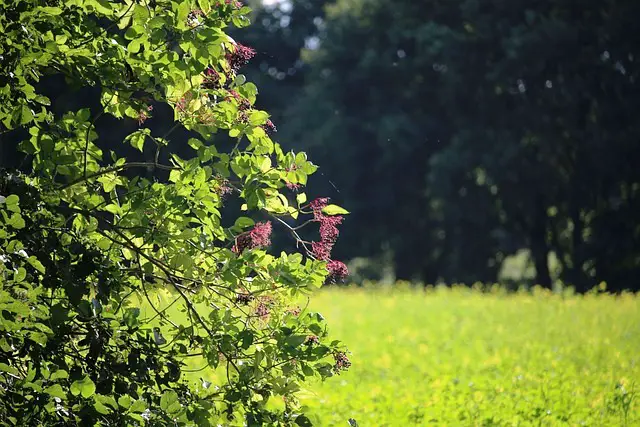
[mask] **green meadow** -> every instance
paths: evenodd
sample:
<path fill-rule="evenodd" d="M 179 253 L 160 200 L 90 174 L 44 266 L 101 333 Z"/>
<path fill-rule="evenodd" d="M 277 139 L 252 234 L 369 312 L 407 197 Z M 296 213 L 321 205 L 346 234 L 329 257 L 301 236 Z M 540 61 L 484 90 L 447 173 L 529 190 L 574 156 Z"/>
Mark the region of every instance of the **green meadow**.
<path fill-rule="evenodd" d="M 418 289 L 414 288 L 371 289 L 334 287 L 321 290 L 312 296 L 308 309 L 321 313 L 328 320 L 331 338 L 341 340 L 349 346 L 352 365 L 349 370 L 324 382 L 311 381 L 301 393 L 302 403 L 309 409 L 311 422 L 317 426 L 349 426 L 350 418 L 360 427 L 409 426 L 640 426 L 640 297 L 633 294 L 611 295 L 602 293 L 585 295 L 557 294 L 542 290 L 510 293 L 497 289 L 487 292 L 462 287 Z M 225 370 L 211 371 L 200 356 L 185 360 L 184 374 L 198 382 L 205 380 L 215 384 L 222 380 Z M 168 317 L 179 323 L 189 324 L 187 318 L 176 303 L 166 310 Z M 176 296 L 158 292 L 151 296 L 166 308 Z M 152 312 L 141 299 L 144 316 L 154 316 Z M 281 409 L 282 402 L 272 398 L 269 404 Z M 211 309 L 201 306 L 204 313 Z"/>
<path fill-rule="evenodd" d="M 349 371 L 322 384 L 316 384 L 306 391 L 304 401 L 312 411 L 314 424 L 322 426 L 347 426 L 351 417 L 361 426 L 464 425 L 492 426 L 559 425 L 611 426 L 640 425 L 640 299 L 630 294 L 619 296 L 596 294 L 582 296 L 556 295 L 541 291 L 526 293 L 482 292 L 459 288 L 451 289 L 377 291 L 333 288 L 321 291 L 312 300 L 311 307 L 324 315 L 330 323 L 332 335 L 349 344 L 353 366 Z"/>

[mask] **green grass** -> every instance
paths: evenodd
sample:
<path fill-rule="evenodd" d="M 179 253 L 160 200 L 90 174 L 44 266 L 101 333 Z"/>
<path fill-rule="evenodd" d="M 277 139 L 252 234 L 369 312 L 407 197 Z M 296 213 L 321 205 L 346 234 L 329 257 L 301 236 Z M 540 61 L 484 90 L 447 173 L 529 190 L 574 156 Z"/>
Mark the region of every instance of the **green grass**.
<path fill-rule="evenodd" d="M 629 295 L 615 297 L 606 295 L 562 296 L 539 292 L 532 294 L 487 294 L 461 289 L 432 291 L 427 293 L 409 290 L 392 292 L 345 289 L 331 289 L 320 292 L 312 300 L 312 307 L 327 317 L 333 336 L 349 344 L 353 366 L 349 371 L 322 384 L 315 384 L 306 394 L 303 402 L 311 408 L 316 426 L 348 426 L 347 420 L 354 417 L 361 426 L 464 425 L 572 425 L 609 426 L 640 425 L 640 298 Z"/>

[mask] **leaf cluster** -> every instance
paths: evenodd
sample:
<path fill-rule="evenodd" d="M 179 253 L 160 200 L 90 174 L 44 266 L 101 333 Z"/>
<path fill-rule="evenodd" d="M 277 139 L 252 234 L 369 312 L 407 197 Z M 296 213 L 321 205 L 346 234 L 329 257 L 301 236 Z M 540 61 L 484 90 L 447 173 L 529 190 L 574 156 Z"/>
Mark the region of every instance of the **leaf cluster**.
<path fill-rule="evenodd" d="M 317 168 L 303 153 L 286 153 L 267 135 L 269 114 L 253 108 L 258 89 L 237 72 L 233 57 L 241 46 L 224 33 L 227 25 L 246 26 L 249 9 L 234 1 L 124 1 L 89 0 L 49 1 L 20 0 L 0 3 L 5 12 L 0 18 L 0 122 L 7 132 L 26 135 L 19 147 L 31 162 L 31 173 L 0 172 L 0 421 L 8 425 L 310 425 L 296 396 L 309 378 L 327 378 L 340 372 L 332 356 L 345 357 L 341 342 L 327 342 L 325 318 L 304 308 L 310 293 L 327 279 L 327 262 L 313 258 L 292 223 L 304 214 L 305 193 L 292 197 L 286 186 L 302 186 Z M 55 100 L 42 95 L 39 84 L 44 77 L 62 75 L 74 87 L 94 87 L 100 91 L 101 108 L 58 113 Z M 301 244 L 302 253 L 271 255 L 267 247 L 254 245 L 238 251 L 238 242 L 250 239 L 257 231 L 256 216 L 269 217 Z M 155 106 L 167 105 L 175 109 L 173 129 L 180 127 L 192 132 L 190 159 L 177 156 L 171 133 L 156 135 L 144 125 Z M 98 133 L 95 123 L 106 116 L 137 123 L 139 127 L 120 142 Z M 143 153 L 153 153 L 153 159 L 121 156 L 119 146 L 124 143 Z M 230 198 L 239 201 L 244 217 L 224 208 Z M 236 142 L 232 148 L 215 142 L 222 130 Z M 334 214 L 347 212 L 333 205 Z"/>

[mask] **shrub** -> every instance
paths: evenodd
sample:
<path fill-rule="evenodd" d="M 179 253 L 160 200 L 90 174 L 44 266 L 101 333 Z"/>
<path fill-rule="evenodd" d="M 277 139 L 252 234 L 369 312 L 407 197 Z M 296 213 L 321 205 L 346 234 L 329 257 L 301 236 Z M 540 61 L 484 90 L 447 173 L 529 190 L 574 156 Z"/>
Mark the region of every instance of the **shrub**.
<path fill-rule="evenodd" d="M 279 425 L 310 425 L 296 397 L 302 383 L 311 377 L 327 378 L 350 366 L 341 342 L 327 343 L 324 317 L 303 307 L 311 291 L 347 273 L 344 264 L 329 258 L 344 210 L 320 198 L 309 203 L 301 189 L 316 168 L 303 153 L 285 153 L 268 135 L 276 130 L 267 113 L 254 108 L 257 88 L 238 73 L 255 52 L 229 38 L 224 31 L 226 25 L 246 26 L 248 9 L 236 1 L 195 1 L 18 0 L 3 4 L 0 19 L 0 123 L 12 137 L 26 136 L 18 146 L 31 162 L 29 173 L 3 172 L 0 176 L 0 416 L 3 425 Z M 37 82 L 49 75 L 63 75 L 71 86 L 99 88 L 101 108 L 54 113 L 57 100 L 44 97 Z M 108 115 L 139 125 L 123 142 L 142 153 L 153 153 L 153 160 L 122 153 L 110 135 L 99 134 L 95 122 Z M 155 135 L 145 122 L 164 104 L 173 108 L 175 122 L 169 134 Z M 292 235 L 300 252 L 269 254 L 271 232 L 277 229 Z M 192 158 L 181 158 L 169 138 L 174 128 L 190 130 Z M 302 237 L 314 224 L 320 226 L 318 238 Z M 235 142 L 228 150 L 221 144 L 223 131 Z M 243 216 L 225 206 L 238 199 Z M 321 258 L 312 248 L 322 246 Z M 197 372 L 188 372 L 195 365 L 203 367 Z"/>

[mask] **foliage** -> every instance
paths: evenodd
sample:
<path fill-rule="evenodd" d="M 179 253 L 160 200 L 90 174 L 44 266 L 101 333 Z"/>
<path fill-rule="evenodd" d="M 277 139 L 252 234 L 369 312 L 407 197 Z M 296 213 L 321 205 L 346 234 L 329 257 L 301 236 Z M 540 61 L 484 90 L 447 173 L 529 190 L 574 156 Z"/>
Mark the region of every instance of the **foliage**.
<path fill-rule="evenodd" d="M 535 282 L 550 287 L 549 253 L 557 254 L 562 280 L 584 290 L 604 279 L 615 290 L 633 286 L 638 273 L 640 174 L 627 160 L 638 156 L 639 67 L 638 34 L 632 17 L 640 12 L 637 1 L 586 2 L 577 9 L 566 0 L 536 2 L 459 0 L 446 2 L 426 1 L 341 0 L 329 8 L 319 49 L 306 51 L 310 69 L 302 97 L 291 106 L 281 134 L 285 142 L 302 141 L 352 206 L 351 224 L 342 248 L 360 256 L 376 256 L 391 252 L 399 278 L 421 277 L 427 283 L 494 281 L 506 256 L 528 248 L 536 268 Z"/>
<path fill-rule="evenodd" d="M 531 292 L 507 293 L 501 288 L 470 290 L 462 287 L 429 289 L 425 292 L 405 289 L 399 284 L 394 290 L 348 289 L 326 289 L 317 295 L 311 306 L 336 322 L 332 331 L 347 339 L 358 362 L 338 383 L 315 386 L 303 401 L 310 406 L 310 418 L 324 426 L 343 426 L 345 418 L 353 418 L 362 426 L 468 425 L 489 426 L 543 425 L 633 426 L 640 424 L 640 367 L 638 363 L 640 300 L 639 295 L 627 294 L 618 297 L 602 293 L 584 295 L 552 294 L 539 288 Z"/>
<path fill-rule="evenodd" d="M 286 153 L 268 136 L 273 127 L 266 112 L 253 108 L 258 89 L 238 73 L 255 52 L 226 36 L 227 25 L 246 26 L 249 10 L 236 1 L 130 1 L 80 0 L 54 1 L 18 0 L 1 3 L 0 30 L 0 119 L 5 137 L 21 138 L 20 149 L 31 163 L 29 174 L 2 171 L 0 177 L 0 419 L 3 425 L 310 425 L 296 398 L 301 383 L 312 377 L 327 378 L 345 369 L 346 350 L 339 341 L 328 342 L 324 317 L 300 306 L 314 289 L 347 273 L 343 264 L 329 257 L 345 210 L 320 199 L 308 202 L 300 189 L 317 167 L 302 153 Z M 70 87 L 91 87 L 99 93 L 100 107 L 60 112 L 62 101 L 43 95 L 46 78 L 62 75 Z M 293 237 L 300 253 L 268 253 L 273 224 Z M 160 136 L 145 126 L 156 110 L 173 108 L 172 130 Z M 112 132 L 97 132 L 99 121 L 116 119 L 139 127 L 120 142 Z M 190 157 L 178 156 L 172 131 L 189 132 Z M 205 364 L 196 377 L 184 369 L 195 359 Z M 320 239 L 312 238 L 314 224 L 320 224 Z M 313 250 L 314 243 L 325 248 L 320 259 Z M 234 143 L 228 147 L 222 134 L 228 134 Z"/>
<path fill-rule="evenodd" d="M 284 117 L 287 106 L 300 95 L 310 67 L 303 59 L 303 49 L 318 39 L 322 34 L 324 26 L 324 6 L 332 0 L 292 0 L 265 5 L 261 0 L 251 0 L 253 24 L 249 28 L 231 32 L 231 36 L 241 39 L 256 49 L 256 57 L 243 71 L 249 80 L 254 82 L 260 87 L 261 95 L 258 104 L 270 112 L 277 127 L 287 127 Z"/>

